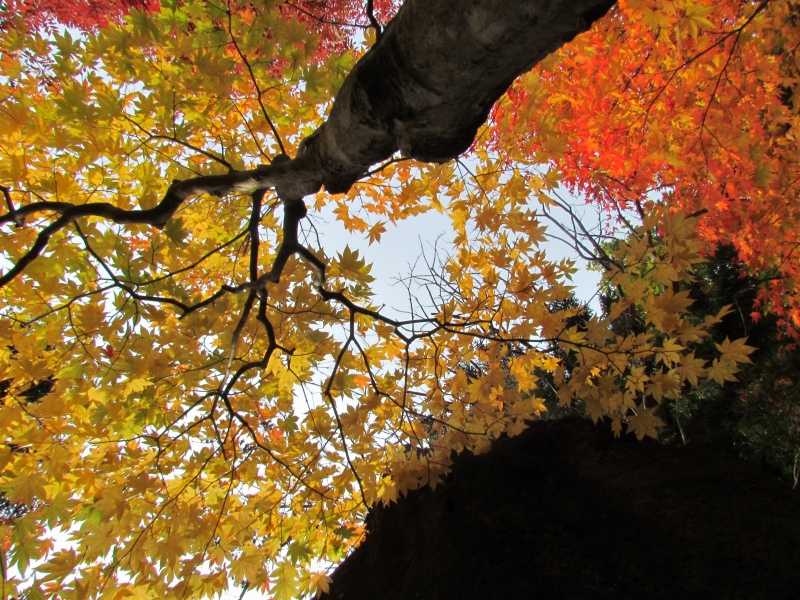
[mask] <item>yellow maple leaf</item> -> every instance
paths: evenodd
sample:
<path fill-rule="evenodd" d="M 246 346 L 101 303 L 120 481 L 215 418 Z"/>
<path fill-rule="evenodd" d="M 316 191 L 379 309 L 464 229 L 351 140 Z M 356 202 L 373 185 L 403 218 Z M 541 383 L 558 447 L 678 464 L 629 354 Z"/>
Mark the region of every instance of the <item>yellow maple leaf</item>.
<path fill-rule="evenodd" d="M 641 440 L 646 437 L 658 438 L 658 428 L 665 426 L 663 421 L 654 414 L 654 409 L 639 408 L 633 415 L 627 417 L 627 431 L 636 435 L 637 439 Z"/>
<path fill-rule="evenodd" d="M 732 341 L 727 338 L 720 344 L 715 344 L 717 349 L 721 354 L 720 360 L 729 361 L 735 363 L 751 363 L 749 355 L 757 349 L 751 346 L 746 345 L 747 338 L 742 338 Z"/>

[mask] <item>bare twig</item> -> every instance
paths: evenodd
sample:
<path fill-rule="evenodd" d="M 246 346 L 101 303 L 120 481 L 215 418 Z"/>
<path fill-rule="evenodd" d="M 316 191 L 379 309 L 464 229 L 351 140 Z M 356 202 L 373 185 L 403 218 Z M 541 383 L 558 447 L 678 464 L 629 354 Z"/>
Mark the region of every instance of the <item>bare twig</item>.
<path fill-rule="evenodd" d="M 10 190 L 8 187 L 0 185 L 0 191 L 3 195 L 5 199 L 8 210 L 8 215 L 10 218 L 9 220 L 15 223 L 15 225 L 19 227 L 23 224 L 23 216 L 18 215 L 13 203 L 12 199 L 10 195 Z"/>
<path fill-rule="evenodd" d="M 283 5 L 287 6 L 296 11 L 309 17 L 322 24 L 357 28 L 362 29 L 368 29 L 369 26 L 356 23 L 350 23 L 328 20 L 312 13 L 303 8 L 288 1 L 284 1 Z"/>
<path fill-rule="evenodd" d="M 228 1 L 228 32 L 232 43 L 237 53 L 247 69 L 252 84 L 257 94 L 257 100 L 263 116 L 273 134 L 282 154 L 286 155 L 286 150 L 281 138 L 262 101 L 263 92 L 260 87 L 251 65 L 239 46 L 233 31 L 231 3 Z"/>

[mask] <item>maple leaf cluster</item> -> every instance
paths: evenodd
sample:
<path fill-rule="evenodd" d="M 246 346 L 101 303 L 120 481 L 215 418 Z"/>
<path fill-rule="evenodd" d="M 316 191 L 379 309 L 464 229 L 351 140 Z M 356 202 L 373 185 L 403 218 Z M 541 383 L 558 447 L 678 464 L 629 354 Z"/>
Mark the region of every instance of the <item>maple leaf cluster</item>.
<path fill-rule="evenodd" d="M 603 66 L 602 49 L 647 61 L 642 40 L 625 38 L 622 11 L 517 86 L 499 121 L 509 129 L 490 140 L 482 131 L 468 159 L 440 165 L 415 163 L 398 154 L 376 166 L 344 194 L 286 198 L 253 176 L 279 168 L 319 126 L 357 57 L 353 38 L 327 29 L 342 20 L 375 30 L 366 6 L 351 2 L 238 3 L 172 0 L 81 33 L 12 27 L 0 39 L 0 229 L 0 491 L 7 514 L 0 523 L 0 546 L 7 594 L 82 600 L 97 597 L 211 597 L 236 584 L 286 598 L 325 588 L 327 579 L 314 565 L 339 559 L 362 537 L 365 510 L 425 484 L 436 485 L 448 471 L 453 451 L 485 452 L 499 437 L 518 434 L 545 409 L 542 380 L 561 405 L 583 404 L 590 418 L 609 420 L 617 433 L 657 436 L 660 404 L 703 380 L 730 381 L 753 350 L 742 340 L 724 340 L 704 359 L 695 351 L 726 310 L 697 319 L 687 290 L 710 237 L 708 215 L 693 216 L 692 189 L 715 190 L 708 175 L 719 168 L 752 206 L 782 173 L 744 188 L 746 168 L 777 167 L 794 133 L 778 128 L 761 154 L 749 135 L 772 128 L 769 105 L 759 104 L 746 128 L 712 103 L 700 138 L 708 150 L 704 161 L 675 158 L 693 147 L 680 115 L 696 120 L 698 98 L 730 89 L 712 76 L 751 56 L 766 69 L 780 58 L 771 45 L 720 32 L 718 62 L 704 63 L 712 49 L 685 66 L 710 69 L 676 111 L 668 73 L 632 68 L 632 87 L 651 100 L 630 114 L 640 136 L 664 130 L 647 148 L 611 126 L 601 145 L 579 103 L 614 114 L 630 86 Z M 327 210 L 350 232 L 374 243 L 395 223 L 433 211 L 450 216 L 453 246 L 426 255 L 400 284 L 404 304 L 393 310 L 376 304 L 371 286 L 381 274 L 353 247 L 326 253 L 321 212 Z M 547 243 L 560 235 L 576 253 L 599 266 L 612 298 L 601 313 L 591 315 L 571 294 L 576 260 L 552 258 Z M 642 205 L 638 219 L 621 211 L 617 240 L 589 227 L 560 195 L 565 183 L 608 203 Z M 698 52 L 711 13 L 685 8 L 671 25 L 687 33 L 652 35 L 649 43 Z M 743 31 L 772 13 L 743 3 L 719 28 Z M 771 243 L 763 240 L 764 261 L 786 259 Z M 669 205 L 654 196 L 653 180 L 667 187 Z M 392 5 L 376 1 L 374 15 L 387 17 Z"/>
<path fill-rule="evenodd" d="M 346 52 L 351 48 L 359 32 L 363 34 L 372 29 L 372 35 L 378 34 L 399 8 L 400 0 L 371 0 L 366 3 L 359 0 L 285 0 L 277 5 L 284 18 L 297 20 L 305 25 L 308 32 L 316 37 L 319 45 L 316 55 L 317 60 L 322 60 L 334 53 Z M 0 29 L 7 29 L 14 21 L 26 28 L 49 27 L 57 23 L 81 30 L 92 30 L 118 23 L 132 10 L 151 12 L 160 10 L 161 0 L 82 0 L 77 2 L 68 0 L 8 0 L 0 10 Z M 238 10 L 248 8 L 256 12 L 264 8 L 259 3 L 241 2 Z"/>
<path fill-rule="evenodd" d="M 699 215 L 698 230 L 710 253 L 720 244 L 732 244 L 752 274 L 762 277 L 759 299 L 762 309 L 779 315 L 795 335 L 800 327 L 800 294 L 795 284 L 800 266 L 796 251 L 800 229 L 798 161 L 798 66 L 795 49 L 800 41 L 800 23 L 795 5 L 777 1 L 687 0 L 666 3 L 655 0 L 628 0 L 620 2 L 608 17 L 516 83 L 497 113 L 496 147 L 510 148 L 510 159 L 552 164 L 564 186 L 609 210 L 648 212 L 653 204 L 665 204 L 673 211 Z"/>
<path fill-rule="evenodd" d="M 0 12 L 0 28 L 5 29 L 10 26 L 13 19 L 27 27 L 34 28 L 42 26 L 50 26 L 56 23 L 84 30 L 89 30 L 107 26 L 111 23 L 118 23 L 132 10 L 151 12 L 158 9 L 160 2 L 155 0 L 7 0 Z"/>
<path fill-rule="evenodd" d="M 371 29 L 378 29 L 372 33 L 379 34 L 382 28 L 398 10 L 400 4 L 400 0 L 372 0 L 368 2 L 360 0 L 285 0 L 280 8 L 288 17 L 297 18 L 319 37 L 319 56 L 323 57 L 335 53 L 345 51 L 352 47 L 354 37 L 359 31 L 363 33 Z"/>

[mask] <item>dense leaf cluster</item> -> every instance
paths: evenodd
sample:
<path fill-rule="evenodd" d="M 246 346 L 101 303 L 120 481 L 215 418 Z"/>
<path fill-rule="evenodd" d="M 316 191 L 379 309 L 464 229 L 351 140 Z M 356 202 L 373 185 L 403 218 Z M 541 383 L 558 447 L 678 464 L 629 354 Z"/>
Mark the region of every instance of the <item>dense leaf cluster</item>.
<path fill-rule="evenodd" d="M 754 348 L 731 336 L 709 344 L 708 336 L 731 309 L 711 304 L 694 311 L 689 290 L 707 256 L 702 220 L 640 197 L 642 210 L 634 219 L 620 208 L 619 221 L 593 226 L 559 195 L 572 174 L 551 155 L 521 156 L 515 137 L 492 139 L 482 131 L 466 159 L 440 165 L 415 163 L 398 153 L 366 171 L 356 164 L 341 194 L 316 193 L 322 180 L 296 175 L 316 143 L 325 138 L 329 159 L 336 150 L 320 125 L 362 48 L 347 35 L 331 40 L 335 20 L 347 17 L 377 35 L 390 3 L 297 3 L 165 0 L 156 11 L 132 11 L 124 21 L 80 34 L 13 26 L 0 38 L 0 229 L 0 379 L 5 397 L 0 407 L 0 485 L 6 516 L 0 527 L 5 593 L 81 600 L 97 597 L 209 598 L 235 584 L 285 598 L 327 587 L 324 562 L 339 559 L 362 537 L 365 512 L 424 484 L 435 485 L 449 469 L 454 451 L 483 452 L 500 436 L 518 434 L 549 405 L 580 406 L 595 420 L 609 419 L 616 433 L 658 437 L 663 404 L 682 399 L 687 388 L 731 381 Z M 338 252 L 326 249 L 324 214 L 333 215 L 351 234 L 376 244 L 393 224 L 433 210 L 452 219 L 453 246 L 422 258 L 393 307 L 377 305 L 372 289 L 381 272 L 350 245 Z M 577 255 L 598 265 L 614 294 L 597 315 L 572 299 L 575 259 L 551 257 L 549 242 L 566 239 Z M 668 23 L 670 45 L 691 48 L 706 13 Z M 546 65 L 542 82 L 575 68 L 580 49 L 601 28 Z M 537 145 L 563 154 L 562 132 L 534 128 Z M 540 98 L 518 109 L 518 122 L 529 122 Z M 380 87 L 362 80 L 360 89 L 380 101 Z M 401 114 L 395 128 L 414 126 L 414 115 Z M 770 141 L 760 156 L 784 157 Z M 745 31 L 740 20 L 722 23 L 730 31 Z M 708 125 L 728 126 L 716 110 Z M 681 197 L 674 181 L 665 199 Z M 616 225 L 617 244 L 604 245 Z M 605 26 L 618 28 L 619 11 Z"/>

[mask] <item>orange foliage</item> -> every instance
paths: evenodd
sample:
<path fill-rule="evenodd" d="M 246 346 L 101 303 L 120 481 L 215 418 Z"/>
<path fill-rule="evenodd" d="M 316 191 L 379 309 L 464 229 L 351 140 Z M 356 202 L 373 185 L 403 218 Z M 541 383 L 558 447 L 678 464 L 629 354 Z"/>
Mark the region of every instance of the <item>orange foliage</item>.
<path fill-rule="evenodd" d="M 710 249 L 721 243 L 732 243 L 749 270 L 762 276 L 764 284 L 759 297 L 763 307 L 779 314 L 789 326 L 800 327 L 800 294 L 795 284 L 800 266 L 795 250 L 800 242 L 800 169 L 798 165 L 798 67 L 796 51 L 800 42 L 800 13 L 790 2 L 724 0 L 624 0 L 589 33 L 575 40 L 515 85 L 497 116 L 500 124 L 494 135 L 497 149 L 513 147 L 508 158 L 552 164 L 559 172 L 562 184 L 609 209 L 647 209 L 654 203 L 665 203 L 673 210 L 701 214 L 697 230 Z"/>

